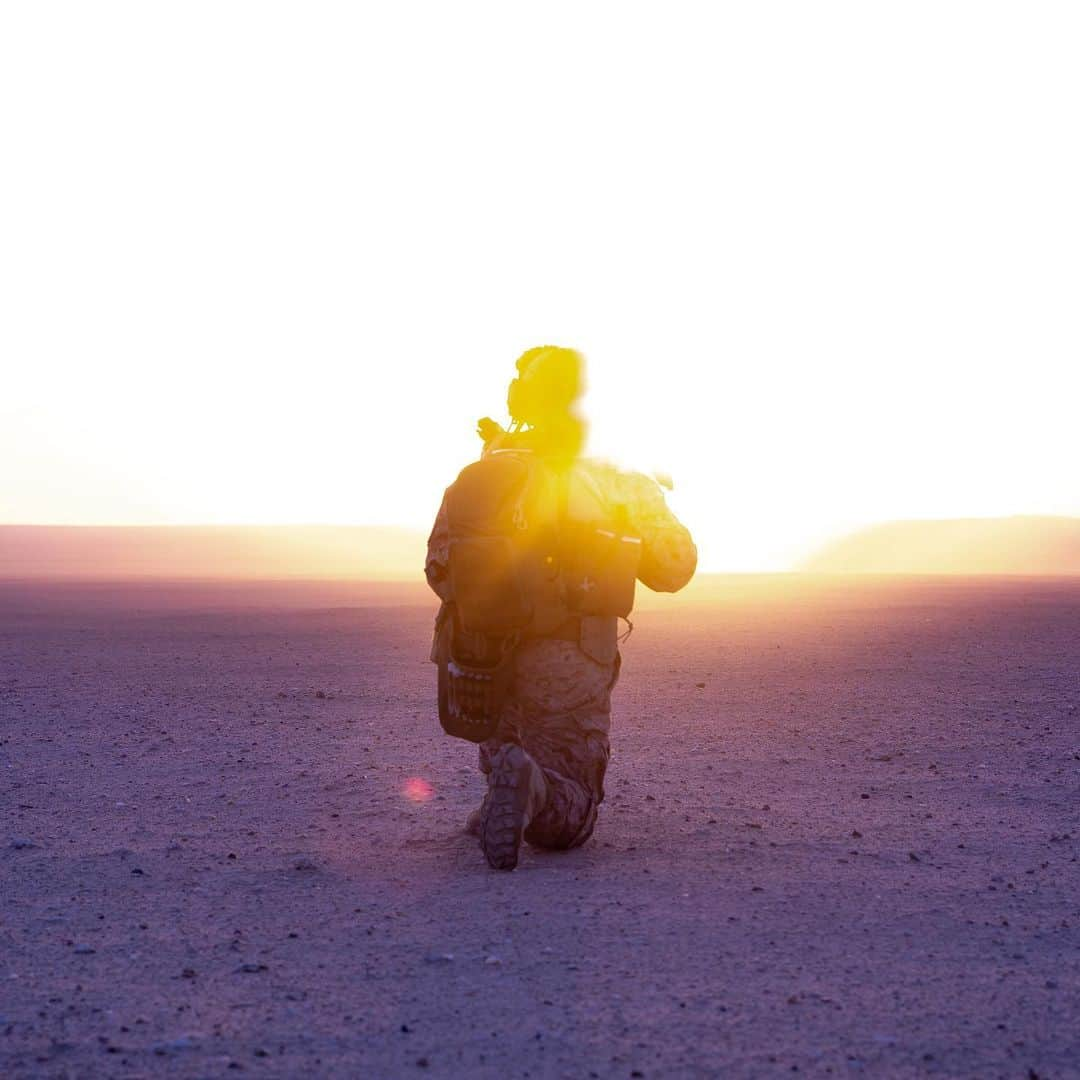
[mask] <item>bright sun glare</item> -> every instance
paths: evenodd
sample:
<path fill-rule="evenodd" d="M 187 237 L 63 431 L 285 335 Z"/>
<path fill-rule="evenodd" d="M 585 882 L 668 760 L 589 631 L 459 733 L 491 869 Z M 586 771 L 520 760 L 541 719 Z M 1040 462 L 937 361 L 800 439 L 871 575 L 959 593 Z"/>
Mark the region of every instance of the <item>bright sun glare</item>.
<path fill-rule="evenodd" d="M 4 389 L 0 404 L 0 516 L 8 522 L 311 522 L 429 524 L 442 488 L 476 451 L 475 418 L 502 415 L 514 357 L 547 341 L 582 349 L 589 361 L 593 450 L 676 478 L 673 505 L 699 537 L 703 569 L 783 569 L 825 537 L 885 518 L 1080 512 L 1076 471 L 1080 145 L 1073 135 L 1080 86 L 1074 6 L 979 3 L 716 5 L 545 4 L 296 5 L 254 3 L 6 5 L 0 19 L 5 198 L 1 201 Z"/>

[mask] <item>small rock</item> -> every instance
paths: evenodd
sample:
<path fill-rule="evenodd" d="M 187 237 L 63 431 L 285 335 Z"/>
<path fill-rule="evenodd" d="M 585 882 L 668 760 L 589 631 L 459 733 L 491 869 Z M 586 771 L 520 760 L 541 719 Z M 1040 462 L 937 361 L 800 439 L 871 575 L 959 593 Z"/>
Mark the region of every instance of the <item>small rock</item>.
<path fill-rule="evenodd" d="M 269 970 L 267 964 L 248 962 L 242 964 L 235 969 L 235 973 L 261 973 Z"/>
<path fill-rule="evenodd" d="M 294 870 L 301 872 L 313 872 L 318 870 L 318 866 L 313 860 L 306 858 L 301 858 L 294 863 Z"/>
<path fill-rule="evenodd" d="M 74 947 L 74 953 L 78 955 L 87 955 L 94 954 L 97 950 L 93 947 L 86 944 L 79 944 Z"/>
<path fill-rule="evenodd" d="M 10 847 L 15 850 L 26 850 L 36 848 L 38 845 L 28 838 L 13 838 L 10 842 Z"/>
<path fill-rule="evenodd" d="M 417 1059 L 416 1064 L 419 1067 L 423 1068 L 427 1068 L 430 1063 L 428 1057 L 421 1057 Z"/>
<path fill-rule="evenodd" d="M 909 860 L 916 863 L 921 862 L 920 858 L 913 851 L 909 851 L 908 856 L 909 856 Z"/>
<path fill-rule="evenodd" d="M 325 700 L 327 696 L 325 692 L 321 690 L 317 690 L 315 694 L 315 698 Z"/>
<path fill-rule="evenodd" d="M 485 964 L 490 965 L 497 965 L 501 963 L 501 961 L 498 957 L 493 955 L 490 955 L 485 958 Z"/>
<path fill-rule="evenodd" d="M 173 1040 L 155 1043 L 152 1047 L 152 1051 L 155 1055 L 164 1056 L 170 1053 L 180 1052 L 194 1048 L 198 1045 L 196 1040 L 191 1035 L 183 1035 Z"/>
<path fill-rule="evenodd" d="M 432 953 L 425 956 L 425 962 L 431 964 L 443 964 L 452 962 L 454 959 L 454 955 L 449 953 Z"/>

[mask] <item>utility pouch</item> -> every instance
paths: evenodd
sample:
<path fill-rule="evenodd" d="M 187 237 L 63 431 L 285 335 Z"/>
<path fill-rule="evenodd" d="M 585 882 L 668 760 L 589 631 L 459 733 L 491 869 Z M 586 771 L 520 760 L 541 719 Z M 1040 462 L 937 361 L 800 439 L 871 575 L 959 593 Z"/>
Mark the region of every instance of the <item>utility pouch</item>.
<path fill-rule="evenodd" d="M 567 529 L 563 537 L 562 572 L 569 610 L 584 616 L 601 615 L 627 618 L 633 608 L 636 580 L 642 549 L 641 538 L 604 527 L 580 525 Z"/>
<path fill-rule="evenodd" d="M 450 612 L 441 625 L 436 648 L 438 679 L 438 706 L 440 723 L 446 734 L 478 743 L 494 736 L 512 677 L 517 636 L 498 637 L 466 631 L 459 624 L 456 612 Z"/>
<path fill-rule="evenodd" d="M 582 616 L 580 620 L 580 628 L 579 647 L 584 654 L 596 663 L 607 665 L 613 664 L 618 656 L 618 635 L 617 618 L 608 616 Z"/>

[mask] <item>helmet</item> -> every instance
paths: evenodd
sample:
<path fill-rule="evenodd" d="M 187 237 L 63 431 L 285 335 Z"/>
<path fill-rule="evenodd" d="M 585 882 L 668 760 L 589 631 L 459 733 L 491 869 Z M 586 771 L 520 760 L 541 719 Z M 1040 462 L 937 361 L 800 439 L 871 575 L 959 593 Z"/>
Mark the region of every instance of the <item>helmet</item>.
<path fill-rule="evenodd" d="M 507 398 L 508 411 L 514 421 L 536 427 L 569 416 L 573 405 L 584 391 L 584 358 L 575 350 L 546 345 L 527 350 L 516 362 L 518 377 L 511 382 Z"/>

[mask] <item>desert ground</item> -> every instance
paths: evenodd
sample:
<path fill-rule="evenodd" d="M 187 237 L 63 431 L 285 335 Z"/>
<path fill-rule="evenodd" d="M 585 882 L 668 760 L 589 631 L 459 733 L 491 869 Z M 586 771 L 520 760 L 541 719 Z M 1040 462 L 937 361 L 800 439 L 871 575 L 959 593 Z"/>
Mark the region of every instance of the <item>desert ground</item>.
<path fill-rule="evenodd" d="M 617 691 L 608 795 L 594 839 L 573 853 L 525 852 L 515 873 L 491 872 L 462 824 L 482 793 L 473 746 L 440 735 L 427 654 L 434 604 L 421 588 L 388 585 L 11 583 L 0 586 L 0 891 L 0 1077 L 713 1077 L 828 1076 L 1068 1078 L 1080 1075 L 1080 580 L 781 578 L 702 578 L 684 597 L 651 599 L 636 617 Z"/>

